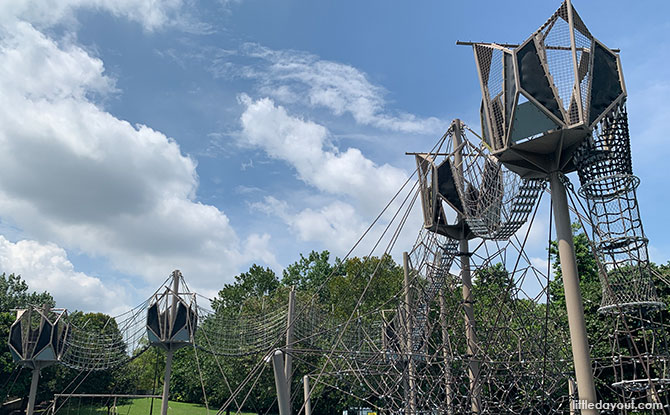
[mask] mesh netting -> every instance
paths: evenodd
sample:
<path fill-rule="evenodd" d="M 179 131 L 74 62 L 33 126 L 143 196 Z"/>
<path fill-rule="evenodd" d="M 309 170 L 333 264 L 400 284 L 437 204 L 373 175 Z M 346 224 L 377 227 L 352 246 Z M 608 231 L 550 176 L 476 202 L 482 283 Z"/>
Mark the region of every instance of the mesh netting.
<path fill-rule="evenodd" d="M 461 139 L 462 145 L 451 153 L 449 157 L 451 169 L 462 205 L 465 219 L 473 233 L 482 238 L 502 240 L 510 238 L 527 220 L 535 205 L 540 191 L 544 185 L 544 181 L 523 179 L 513 172 L 507 169 L 500 161 L 489 155 L 486 147 L 481 146 L 477 147 L 468 140 L 464 133 Z"/>
<path fill-rule="evenodd" d="M 65 341 L 65 351 L 60 359 L 61 363 L 71 368 L 84 371 L 98 371 L 117 367 L 125 363 L 149 347 L 146 341 L 146 318 L 148 301 L 119 316 L 105 319 L 96 324 L 90 321 L 81 324 L 71 320 L 69 334 Z"/>
<path fill-rule="evenodd" d="M 580 194 L 586 199 L 593 228 L 593 238 L 600 261 L 603 266 L 601 280 L 603 292 L 601 308 L 603 312 L 616 311 L 617 307 L 624 307 L 640 305 L 661 305 L 655 289 L 649 268 L 647 249 L 647 240 L 644 235 L 635 191 L 639 181 L 632 173 L 629 132 L 625 107 L 623 104 L 600 122 L 591 139 L 586 141 L 580 148 L 575 157 L 581 184 Z"/>
<path fill-rule="evenodd" d="M 345 328 L 352 333 L 343 335 L 330 346 L 336 351 L 321 373 L 309 375 L 312 381 L 348 394 L 373 408 L 398 413 L 471 413 L 474 404 L 481 413 L 514 414 L 548 414 L 569 413 L 568 376 L 571 361 L 567 334 L 555 314 L 559 310 L 542 304 L 546 296 L 547 273 L 532 266 L 520 251 L 519 241 L 502 243 L 488 242 L 477 245 L 467 257 L 475 283 L 473 313 L 477 322 L 472 328 L 476 334 L 469 347 L 466 337 L 467 325 L 462 290 L 461 276 L 443 268 L 435 294 L 430 298 L 435 282 L 420 267 L 442 268 L 444 258 L 452 248 L 440 237 L 431 237 L 423 230 L 410 256 L 410 293 L 398 292 L 395 299 L 399 305 L 393 309 L 359 315 L 357 321 L 382 319 L 383 331 L 378 325 L 357 323 Z M 306 360 L 305 350 L 293 349 L 295 359 Z M 529 285 L 546 287 L 533 293 L 522 288 Z M 409 317 L 404 312 L 408 298 L 413 312 Z M 418 311 L 427 303 L 425 315 Z"/>

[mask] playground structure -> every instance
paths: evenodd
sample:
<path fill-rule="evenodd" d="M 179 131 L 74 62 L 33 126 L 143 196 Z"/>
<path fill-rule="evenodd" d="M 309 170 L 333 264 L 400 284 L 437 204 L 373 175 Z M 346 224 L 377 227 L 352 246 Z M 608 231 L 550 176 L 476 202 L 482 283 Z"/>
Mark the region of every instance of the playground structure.
<path fill-rule="evenodd" d="M 594 405 L 605 387 L 623 403 L 640 400 L 662 404 L 653 413 L 670 413 L 667 332 L 662 316 L 664 305 L 656 291 L 636 196 L 639 180 L 633 175 L 626 107 L 626 90 L 618 55 L 593 36 L 568 0 L 522 44 L 472 43 L 482 94 L 480 135 L 457 118 L 429 152 L 413 154 L 417 166 L 414 184 L 406 183 L 381 214 L 387 224 L 376 244 L 384 255 L 392 251 L 417 198 L 420 202 L 424 224 L 412 249 L 403 254 L 404 284 L 385 307 L 363 312 L 357 308 L 346 318 L 335 319 L 319 304 L 316 293 L 311 299 L 298 298 L 292 290 L 283 303 L 251 313 L 228 316 L 201 307 L 178 270 L 172 273 L 164 289 L 133 310 L 108 322 L 117 330 L 92 333 L 70 321 L 65 310 L 32 309 L 19 311 L 10 335 L 10 347 L 16 361 L 34 370 L 28 415 L 32 415 L 40 367 L 57 362 L 87 373 L 119 367 L 153 346 L 166 350 L 161 415 L 166 415 L 173 351 L 186 346 L 214 355 L 216 359 L 256 356 L 258 363 L 240 385 L 229 385 L 230 397 L 219 411 L 244 407 L 243 390 L 261 376 L 268 361 L 273 367 L 279 414 L 312 413 L 315 384 L 347 394 L 368 407 L 394 414 L 597 414 L 597 409 L 576 408 L 575 401 Z M 592 360 L 572 238 L 571 211 L 589 231 L 603 291 L 600 312 L 610 321 L 611 358 Z M 538 269 L 525 251 L 533 221 L 548 189 L 551 201 L 566 309 L 561 311 L 551 302 L 550 269 Z M 303 396 L 299 405 L 291 388 L 295 377 L 294 360 L 311 364 L 311 370 L 303 374 Z M 614 382 L 596 387 L 595 375 L 612 372 Z M 73 393 L 60 395 L 50 410 L 56 414 Z M 566 175 L 576 171 L 581 185 L 578 196 Z M 309 358 L 319 356 L 317 366 Z"/>

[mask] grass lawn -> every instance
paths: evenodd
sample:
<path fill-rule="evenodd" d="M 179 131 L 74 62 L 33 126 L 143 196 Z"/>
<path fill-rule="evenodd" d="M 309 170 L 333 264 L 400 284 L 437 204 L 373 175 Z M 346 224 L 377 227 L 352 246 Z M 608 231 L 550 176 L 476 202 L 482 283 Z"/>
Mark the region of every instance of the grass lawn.
<path fill-rule="evenodd" d="M 150 411 L 153 415 L 160 415 L 161 407 L 161 399 L 154 399 L 153 404 L 153 411 L 151 411 L 151 398 L 139 398 L 129 400 L 125 402 L 118 402 L 116 415 L 149 415 Z M 101 401 L 85 403 L 79 402 L 74 398 L 58 411 L 57 415 L 108 415 L 108 407 Z M 186 403 L 169 401 L 168 408 L 168 415 L 216 415 L 218 408 L 211 408 L 208 414 L 204 405 Z M 242 415 L 257 415 L 253 413 L 243 412 Z M 236 413 L 231 409 L 231 414 Z M 114 414 L 110 410 L 109 415 Z"/>

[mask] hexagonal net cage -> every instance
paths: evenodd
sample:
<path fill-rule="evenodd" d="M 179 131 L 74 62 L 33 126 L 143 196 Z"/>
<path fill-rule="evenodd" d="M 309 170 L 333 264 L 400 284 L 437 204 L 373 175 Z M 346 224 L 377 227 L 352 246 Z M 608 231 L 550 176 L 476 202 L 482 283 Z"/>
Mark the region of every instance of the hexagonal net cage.
<path fill-rule="evenodd" d="M 15 362 L 31 368 L 43 367 L 57 362 L 63 351 L 68 331 L 68 325 L 66 321 L 67 313 L 65 309 L 54 309 L 47 307 L 30 306 L 29 308 L 17 310 L 17 318 L 10 328 L 9 348 Z"/>
<path fill-rule="evenodd" d="M 195 303 L 195 294 L 187 293 L 176 293 L 167 287 L 162 293 L 155 294 L 147 311 L 147 318 L 146 323 L 147 333 L 150 344 L 154 345 L 158 345 L 168 349 L 172 349 L 192 344 L 193 342 L 198 320 L 197 311 L 197 307 Z"/>
<path fill-rule="evenodd" d="M 519 46 L 513 49 L 493 43 L 474 43 L 474 51 L 483 99 L 480 111 L 484 141 L 496 155 L 512 169 L 523 176 L 548 172 L 552 169 L 567 172 L 575 170 L 571 158 L 572 152 L 589 134 L 591 128 L 619 102 L 625 98 L 625 88 L 618 56 L 593 37 L 573 7 L 564 2 L 548 21 Z M 553 154 L 560 155 L 554 163 L 549 163 Z M 548 159 L 538 158 L 537 155 L 548 155 Z"/>

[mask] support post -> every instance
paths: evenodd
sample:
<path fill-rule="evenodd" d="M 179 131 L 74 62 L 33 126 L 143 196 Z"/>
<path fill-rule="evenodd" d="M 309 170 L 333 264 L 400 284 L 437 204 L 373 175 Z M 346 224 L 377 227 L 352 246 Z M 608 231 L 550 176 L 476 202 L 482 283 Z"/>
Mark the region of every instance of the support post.
<path fill-rule="evenodd" d="M 272 359 L 277 395 L 277 399 L 279 410 L 279 415 L 290 415 L 290 395 L 287 389 L 287 382 L 284 374 L 285 364 L 282 350 L 278 350 L 273 354 Z"/>
<path fill-rule="evenodd" d="M 478 350 L 473 305 L 474 301 L 472 295 L 472 283 L 470 265 L 470 260 L 469 243 L 466 235 L 461 235 L 459 242 L 459 247 L 460 263 L 462 283 L 462 292 L 466 337 L 466 350 L 469 360 L 469 369 L 468 373 L 472 415 L 481 413 L 481 388 L 479 376 L 480 366 L 476 356 Z M 458 149 L 461 144 L 461 136 L 462 128 L 460 119 L 455 119 L 452 124 L 454 128 L 452 134 L 452 144 L 454 150 Z M 461 178 L 463 176 L 463 161 L 461 151 L 455 151 L 454 156 L 454 166 L 459 170 Z M 462 222 L 463 218 L 460 213 L 457 221 Z M 464 183 L 462 180 L 456 184 L 463 187 Z"/>
<path fill-rule="evenodd" d="M 408 399 L 406 410 L 406 414 L 417 414 L 416 389 L 416 384 L 415 363 L 413 353 L 413 341 L 412 336 L 413 332 L 411 298 L 409 260 L 407 252 L 403 252 L 404 287 L 405 301 L 405 309 L 406 331 L 407 335 L 406 344 L 407 363 L 408 367 L 407 373 Z"/>
<path fill-rule="evenodd" d="M 169 341 L 165 343 L 167 348 L 164 381 L 161 408 L 161 415 L 167 415 L 168 407 L 168 402 L 170 385 L 171 369 L 174 351 L 170 342 Z M 181 274 L 179 270 L 175 270 L 172 274 L 173 281 L 172 290 L 172 297 L 169 320 L 168 329 L 167 333 L 171 333 L 175 322 L 177 305 L 178 304 L 179 282 Z"/>
<path fill-rule="evenodd" d="M 463 307 L 464 311 L 466 335 L 466 350 L 469 360 L 469 372 L 468 370 L 471 401 L 471 410 L 473 414 L 479 414 L 481 411 L 481 405 L 480 366 L 476 356 L 478 348 L 475 328 L 474 307 L 473 308 L 474 301 L 472 295 L 472 284 L 469 253 L 469 245 L 468 240 L 464 238 L 459 241 L 462 288 Z"/>
<path fill-rule="evenodd" d="M 304 399 L 305 415 L 310 415 L 312 414 L 310 397 L 311 391 L 311 390 L 309 382 L 309 378 L 306 374 L 303 378 Z"/>
<path fill-rule="evenodd" d="M 566 304 L 571 342 L 579 400 L 587 404 L 591 403 L 595 406 L 596 400 L 596 395 L 590 356 L 581 294 L 571 226 L 566 191 L 559 172 L 554 172 L 549 175 L 559 254 Z M 595 409 L 581 409 L 581 415 L 595 415 L 599 412 Z"/>
<path fill-rule="evenodd" d="M 35 366 L 32 372 L 32 376 L 30 389 L 29 394 L 29 398 L 27 410 L 27 415 L 34 415 L 34 409 L 36 401 L 36 396 L 37 388 L 39 380 L 40 372 L 40 368 L 35 361 Z"/>
<path fill-rule="evenodd" d="M 285 359 L 284 374 L 287 384 L 288 395 L 291 395 L 292 364 L 292 350 L 294 338 L 295 299 L 295 287 L 291 287 L 289 295 L 287 318 L 287 332 L 286 336 Z"/>
<path fill-rule="evenodd" d="M 442 287 L 439 293 L 440 315 L 440 319 L 442 339 L 442 348 L 444 363 L 444 373 L 445 391 L 446 399 L 447 415 L 452 415 L 453 413 L 452 405 L 453 399 L 453 394 L 449 351 L 447 348 L 449 341 L 448 331 L 446 321 L 446 305 L 444 287 Z"/>
<path fill-rule="evenodd" d="M 569 402 L 569 414 L 572 415 L 576 415 L 576 411 L 575 390 L 575 384 L 574 379 L 570 378 L 568 380 Z"/>
<path fill-rule="evenodd" d="M 161 415 L 167 415 L 168 407 L 169 390 L 170 386 L 170 381 L 172 361 L 174 351 L 170 349 L 166 353 L 166 359 L 164 379 L 162 398 L 161 409 Z"/>

